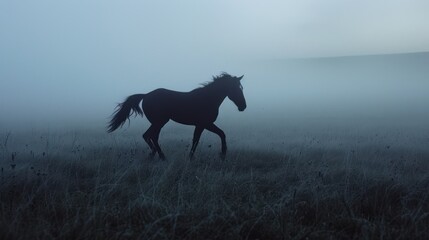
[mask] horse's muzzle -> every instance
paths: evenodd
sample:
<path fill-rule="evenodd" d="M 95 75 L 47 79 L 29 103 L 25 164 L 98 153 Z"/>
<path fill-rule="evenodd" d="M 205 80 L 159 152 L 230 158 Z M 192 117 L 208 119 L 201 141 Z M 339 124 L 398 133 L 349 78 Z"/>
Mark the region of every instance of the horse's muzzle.
<path fill-rule="evenodd" d="M 238 107 L 238 110 L 241 112 L 245 110 L 246 108 L 246 106 L 241 106 L 243 107 Z"/>

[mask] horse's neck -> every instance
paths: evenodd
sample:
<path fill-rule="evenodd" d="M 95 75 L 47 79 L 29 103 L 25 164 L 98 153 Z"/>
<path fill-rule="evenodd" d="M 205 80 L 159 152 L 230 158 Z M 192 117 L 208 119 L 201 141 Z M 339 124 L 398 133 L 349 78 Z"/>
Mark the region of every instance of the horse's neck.
<path fill-rule="evenodd" d="M 214 86 L 208 86 L 210 87 L 201 88 L 200 91 L 201 96 L 204 100 L 202 101 L 208 101 L 209 103 L 214 105 L 218 107 L 220 106 L 226 97 L 228 95 L 223 91 L 221 91 L 218 87 Z"/>

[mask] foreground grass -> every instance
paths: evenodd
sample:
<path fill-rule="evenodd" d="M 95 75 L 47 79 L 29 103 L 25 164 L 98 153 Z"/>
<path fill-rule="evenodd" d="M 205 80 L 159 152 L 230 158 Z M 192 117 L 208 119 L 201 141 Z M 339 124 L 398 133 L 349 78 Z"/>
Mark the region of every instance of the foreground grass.
<path fill-rule="evenodd" d="M 37 144 L 18 140 L 2 147 L 0 190 L 0 239 L 7 239 L 253 239 L 429 239 L 429 153 L 386 146 L 368 146 L 360 148 L 328 148 L 303 145 L 299 148 L 288 145 L 285 152 L 248 149 L 232 149 L 224 162 L 218 158 L 215 150 L 202 148 L 193 161 L 189 161 L 181 143 L 176 141 L 165 144 L 169 159 L 165 161 L 147 158 L 141 147 L 132 139 L 121 139 L 121 145 L 113 141 L 80 143 L 71 133 L 60 136 L 37 136 Z"/>

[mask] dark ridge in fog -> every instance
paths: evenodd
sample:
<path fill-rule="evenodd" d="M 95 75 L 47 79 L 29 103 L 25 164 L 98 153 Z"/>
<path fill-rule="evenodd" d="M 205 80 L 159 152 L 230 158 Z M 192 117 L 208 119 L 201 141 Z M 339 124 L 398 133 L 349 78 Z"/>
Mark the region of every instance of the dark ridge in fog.
<path fill-rule="evenodd" d="M 278 111 L 283 112 L 289 117 L 298 118 L 340 119 L 345 117 L 353 119 L 387 121 L 407 120 L 412 121 L 426 120 L 429 112 L 426 106 L 429 101 L 426 91 L 429 87 L 429 70 L 426 66 L 429 61 L 429 53 L 414 53 L 410 54 L 403 54 L 368 56 L 307 59 L 293 59 L 270 61 L 261 64 L 260 72 L 255 74 L 255 80 L 260 79 L 278 84 L 275 88 L 270 88 L 263 85 L 258 86 L 257 91 L 262 92 L 270 92 L 262 102 L 256 101 L 248 104 L 257 104 L 260 110 L 268 101 L 276 105 Z M 253 92 L 249 94 L 249 102 L 252 98 L 257 92 Z"/>
<path fill-rule="evenodd" d="M 329 61 L 329 60 L 336 61 L 359 60 L 359 59 L 363 60 L 367 58 L 378 59 L 390 60 L 395 59 L 403 59 L 407 57 L 414 59 L 421 57 L 426 59 L 428 54 L 429 54 L 429 51 L 424 51 L 420 52 L 401 52 L 397 53 L 375 54 L 366 54 L 358 55 L 360 54 L 352 55 L 335 55 L 331 56 L 311 57 L 304 57 L 286 58 L 282 58 L 271 60 L 267 60 L 272 62 L 283 61 L 298 61 L 300 60 L 305 61 L 307 60 L 312 61 L 316 60 Z"/>

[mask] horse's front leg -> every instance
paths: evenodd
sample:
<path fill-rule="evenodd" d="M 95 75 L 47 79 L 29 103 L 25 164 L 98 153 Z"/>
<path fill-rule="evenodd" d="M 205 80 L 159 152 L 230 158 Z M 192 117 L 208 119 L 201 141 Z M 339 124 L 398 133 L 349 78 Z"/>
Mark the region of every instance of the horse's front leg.
<path fill-rule="evenodd" d="M 190 152 L 189 156 L 192 160 L 195 151 L 200 139 L 202 133 L 204 129 L 204 128 L 200 126 L 196 126 L 194 131 L 193 140 L 192 146 Z"/>
<path fill-rule="evenodd" d="M 224 158 L 225 158 L 227 150 L 226 137 L 224 132 L 218 127 L 213 123 L 206 127 L 206 129 L 218 135 L 221 139 L 221 145 L 222 143 L 221 152 L 221 157 Z"/>

